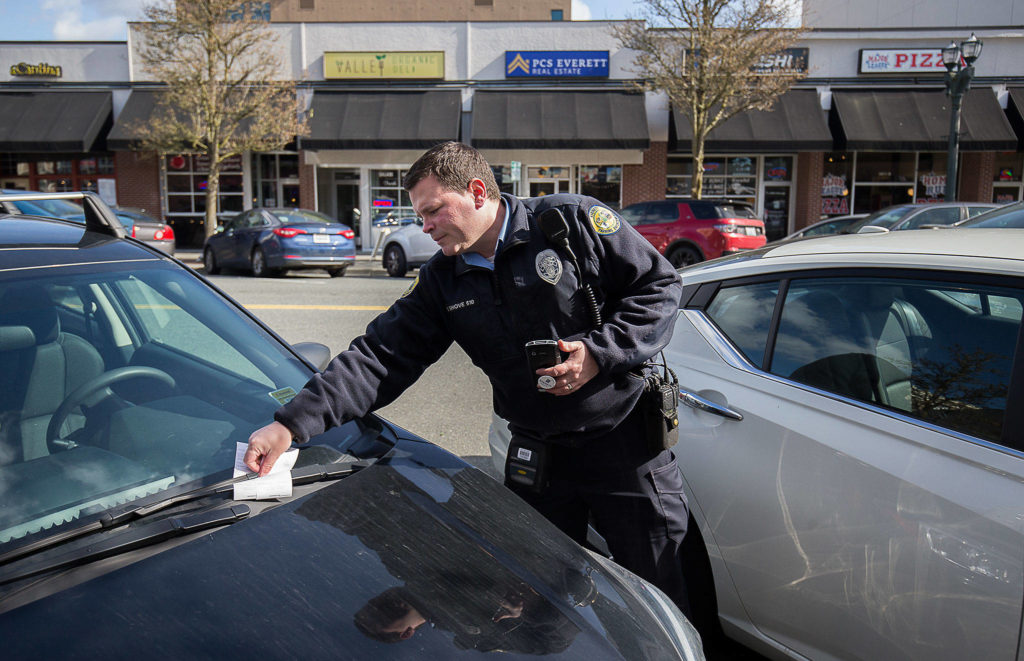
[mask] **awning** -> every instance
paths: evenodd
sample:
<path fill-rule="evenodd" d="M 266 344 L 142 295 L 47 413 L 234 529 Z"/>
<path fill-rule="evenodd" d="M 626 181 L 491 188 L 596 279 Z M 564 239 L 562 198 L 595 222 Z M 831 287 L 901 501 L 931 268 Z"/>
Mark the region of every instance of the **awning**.
<path fill-rule="evenodd" d="M 458 140 L 461 117 L 461 93 L 456 91 L 394 92 L 326 92 L 316 91 L 312 100 L 309 136 L 301 138 L 301 146 L 306 149 L 425 149 L 444 141 Z"/>
<path fill-rule="evenodd" d="M 539 91 L 491 92 L 479 91 L 474 94 L 472 120 L 472 144 L 479 149 L 647 149 L 650 144 L 644 95 L 624 92 L 602 91 L 561 92 Z"/>
<path fill-rule="evenodd" d="M 1013 130 L 1018 138 L 1018 142 L 1017 151 L 1024 151 L 1024 88 L 1008 88 L 1009 95 L 1006 112 L 1007 117 Z"/>
<path fill-rule="evenodd" d="M 2 92 L 0 96 L 0 152 L 86 152 L 91 150 L 98 137 L 109 126 L 112 110 L 112 96 L 110 92 Z"/>
<path fill-rule="evenodd" d="M 950 100 L 943 90 L 912 91 L 906 90 L 882 90 L 878 91 L 837 91 L 833 92 L 830 124 L 836 137 L 836 149 L 857 150 L 913 151 L 945 151 L 948 147 L 950 116 Z M 992 90 L 988 88 L 970 89 L 963 99 L 959 148 L 968 151 L 1015 150 L 1018 141 Z"/>
<path fill-rule="evenodd" d="M 814 151 L 832 151 L 833 139 L 815 90 L 791 90 L 779 97 L 770 111 L 747 111 L 734 116 L 711 131 L 705 142 L 705 152 L 726 152 L 749 153 Z M 691 150 L 693 134 L 688 116 L 673 108 L 669 147 L 670 151 L 687 152 Z"/>
<path fill-rule="evenodd" d="M 107 138 L 108 149 L 123 151 L 137 149 L 145 132 L 143 127 L 150 117 L 156 106 L 156 92 L 151 90 L 133 90 L 113 126 Z"/>

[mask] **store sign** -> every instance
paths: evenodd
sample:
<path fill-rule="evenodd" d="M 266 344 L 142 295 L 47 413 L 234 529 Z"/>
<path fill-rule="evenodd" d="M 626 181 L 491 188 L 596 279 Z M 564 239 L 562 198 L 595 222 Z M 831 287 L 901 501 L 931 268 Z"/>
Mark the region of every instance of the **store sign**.
<path fill-rule="evenodd" d="M 444 79 L 445 63 L 445 53 L 441 50 L 427 52 L 324 52 L 324 79 Z"/>
<path fill-rule="evenodd" d="M 757 64 L 752 67 L 753 71 L 760 74 L 779 73 L 806 73 L 808 70 L 809 48 L 788 48 L 776 53 L 761 56 Z"/>
<path fill-rule="evenodd" d="M 506 51 L 506 77 L 571 77 L 582 78 L 609 77 L 609 51 Z"/>
<path fill-rule="evenodd" d="M 762 54 L 756 63 L 751 66 L 750 70 L 755 74 L 794 73 L 800 74 L 808 72 L 809 48 L 789 48 L 773 53 Z M 701 55 L 701 49 L 686 49 L 686 58 L 695 69 Z"/>
<path fill-rule="evenodd" d="M 944 196 L 946 185 L 946 174 L 927 173 L 920 175 L 919 180 L 925 191 L 925 196 L 929 198 L 935 198 Z"/>
<path fill-rule="evenodd" d="M 57 65 L 52 65 L 47 63 L 31 64 L 22 62 L 10 66 L 10 76 L 32 76 L 53 77 L 58 78 L 62 77 L 62 67 Z"/>
<path fill-rule="evenodd" d="M 939 47 L 934 49 L 899 49 L 877 50 L 861 49 L 860 54 L 860 62 L 859 73 L 877 74 L 882 73 L 942 73 L 946 71 L 942 58 L 942 51 Z"/>
<path fill-rule="evenodd" d="M 823 177 L 821 207 L 821 215 L 846 215 L 850 213 L 849 206 L 849 191 L 847 186 L 846 177 L 842 175 L 827 175 Z"/>

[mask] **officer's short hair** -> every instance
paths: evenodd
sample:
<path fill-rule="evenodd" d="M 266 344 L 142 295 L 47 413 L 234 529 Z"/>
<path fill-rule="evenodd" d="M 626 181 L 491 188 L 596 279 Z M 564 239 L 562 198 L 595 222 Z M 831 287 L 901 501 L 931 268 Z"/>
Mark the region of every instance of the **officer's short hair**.
<path fill-rule="evenodd" d="M 436 145 L 423 154 L 410 168 L 403 181 L 403 188 L 408 191 L 425 178 L 433 174 L 446 189 L 459 192 L 464 191 L 472 179 L 479 179 L 484 182 L 488 199 L 500 200 L 500 191 L 490 166 L 484 157 L 474 147 L 452 141 Z"/>

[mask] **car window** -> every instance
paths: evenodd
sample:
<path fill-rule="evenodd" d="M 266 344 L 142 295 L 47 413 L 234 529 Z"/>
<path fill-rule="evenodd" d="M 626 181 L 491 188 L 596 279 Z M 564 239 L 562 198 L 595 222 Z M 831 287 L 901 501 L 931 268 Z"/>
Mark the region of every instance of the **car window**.
<path fill-rule="evenodd" d="M 772 282 L 728 287 L 724 287 L 717 293 L 705 312 L 741 352 L 756 366 L 760 367 L 763 363 L 766 344 L 770 328 L 772 314 L 778 291 L 778 283 Z"/>
<path fill-rule="evenodd" d="M 0 519 L 0 544 L 160 491 L 219 474 L 230 475 L 237 443 L 244 443 L 252 430 L 270 421 L 275 410 L 306 383 L 310 371 L 263 329 L 182 268 L 159 261 L 132 260 L 0 272 L 0 362 L 6 370 L 0 386 L 0 484 L 6 487 Z"/>
<path fill-rule="evenodd" d="M 968 206 L 967 209 L 967 217 L 971 218 L 979 215 L 993 210 L 993 207 L 981 206 Z"/>
<path fill-rule="evenodd" d="M 756 219 L 756 215 L 750 207 L 744 205 L 735 204 L 731 205 L 720 205 L 716 206 L 718 218 L 733 218 Z"/>
<path fill-rule="evenodd" d="M 292 209 L 290 210 L 278 210 L 271 212 L 278 220 L 284 224 L 307 223 L 313 223 L 328 224 L 338 222 L 325 215 L 315 212 L 298 209 Z"/>
<path fill-rule="evenodd" d="M 650 223 L 665 223 L 674 222 L 679 218 L 678 204 L 671 202 L 663 202 L 650 205 L 645 222 Z"/>
<path fill-rule="evenodd" d="M 941 225 L 950 225 L 960 220 L 960 207 L 939 207 L 941 208 L 928 209 L 924 210 L 910 218 L 907 221 L 900 229 L 917 229 L 926 224 Z"/>
<path fill-rule="evenodd" d="M 644 209 L 646 205 L 640 204 L 635 204 L 624 208 L 620 213 L 620 215 L 624 221 L 633 226 L 636 226 L 642 223 L 644 215 Z"/>
<path fill-rule="evenodd" d="M 1024 227 L 1024 204 L 1017 203 L 1013 205 L 993 210 L 964 222 L 960 227 L 973 227 L 1006 228 L 1014 227 L 1019 228 Z"/>
<path fill-rule="evenodd" d="M 999 441 L 1020 320 L 1024 291 L 970 284 L 875 278 L 793 280 L 786 294 L 770 366 L 771 373 L 844 396 L 889 408 L 928 422 L 988 440 Z"/>
<path fill-rule="evenodd" d="M 689 207 L 695 218 L 700 220 L 717 219 L 719 216 L 716 207 L 713 203 L 704 201 L 689 202 Z"/>
<path fill-rule="evenodd" d="M 267 224 L 261 212 L 259 211 L 251 211 L 246 216 L 244 220 L 243 227 L 253 228 L 257 227 L 261 227 L 266 224 Z"/>
<path fill-rule="evenodd" d="M 22 214 L 35 215 L 56 218 L 67 218 L 82 217 L 83 211 L 82 207 L 70 201 L 58 199 L 48 200 L 41 200 L 11 201 Z"/>

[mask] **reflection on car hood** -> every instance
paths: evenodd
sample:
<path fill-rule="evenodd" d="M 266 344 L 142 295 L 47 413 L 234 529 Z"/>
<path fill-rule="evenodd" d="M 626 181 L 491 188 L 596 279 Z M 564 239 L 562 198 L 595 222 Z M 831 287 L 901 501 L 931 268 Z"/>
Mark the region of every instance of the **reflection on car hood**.
<path fill-rule="evenodd" d="M 383 460 L 351 477 L 259 515 L 0 615 L 0 636 L 12 658 L 139 658 L 153 654 L 174 658 L 233 658 L 246 649 L 262 658 L 387 658 L 400 657 L 451 658 L 458 650 L 505 651 L 513 656 L 547 654 L 564 658 L 677 658 L 662 630 L 627 584 L 598 566 L 583 551 L 489 477 L 425 443 L 417 453 L 430 455 L 430 467 L 408 454 Z M 408 639 L 383 643 L 385 624 L 412 607 L 426 620 Z"/>

